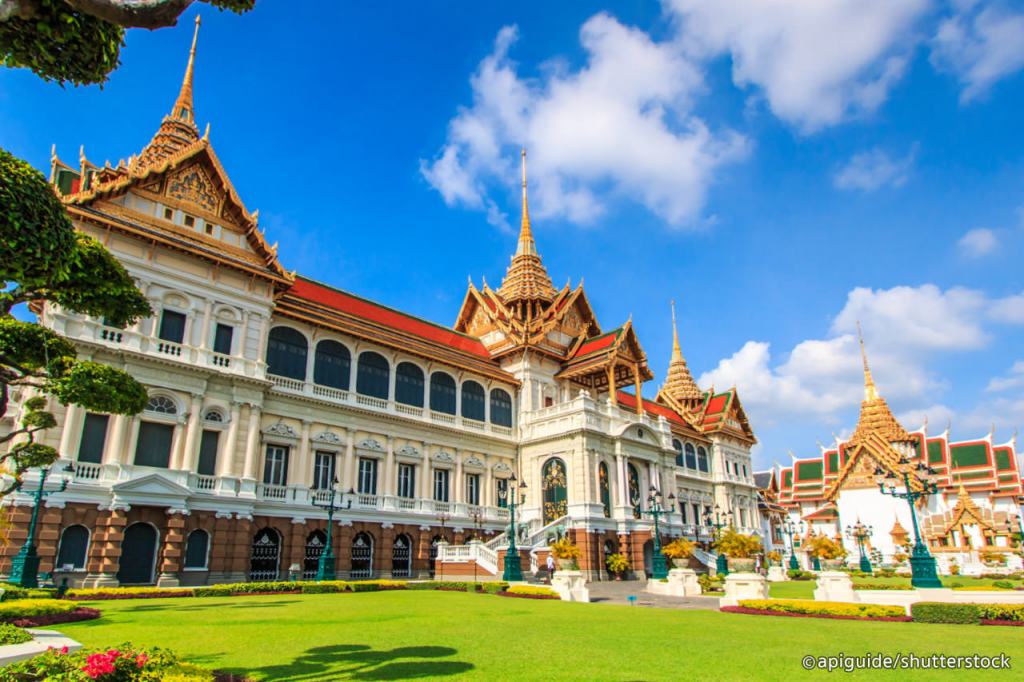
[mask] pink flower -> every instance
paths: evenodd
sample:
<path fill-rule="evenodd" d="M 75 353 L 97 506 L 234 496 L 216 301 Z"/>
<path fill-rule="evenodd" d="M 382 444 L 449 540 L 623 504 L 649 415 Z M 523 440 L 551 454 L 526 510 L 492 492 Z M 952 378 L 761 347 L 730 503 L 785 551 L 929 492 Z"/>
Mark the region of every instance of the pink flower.
<path fill-rule="evenodd" d="M 67 645 L 65 645 L 60 649 L 59 653 L 62 655 L 66 655 L 69 653 L 69 649 Z"/>
<path fill-rule="evenodd" d="M 149 659 L 147 655 L 143 654 L 139 654 L 136 658 L 137 665 L 141 669 Z"/>

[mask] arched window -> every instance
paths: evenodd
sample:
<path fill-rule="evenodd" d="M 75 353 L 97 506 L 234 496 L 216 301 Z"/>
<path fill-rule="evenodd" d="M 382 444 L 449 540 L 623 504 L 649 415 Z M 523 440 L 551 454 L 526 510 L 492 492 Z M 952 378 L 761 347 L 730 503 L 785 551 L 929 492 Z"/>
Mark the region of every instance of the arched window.
<path fill-rule="evenodd" d="M 73 525 L 64 529 L 61 535 L 58 556 L 54 567 L 59 568 L 71 566 L 75 569 L 80 570 L 85 568 L 87 550 L 89 539 L 89 530 L 83 525 Z"/>
<path fill-rule="evenodd" d="M 336 341 L 327 339 L 319 342 L 316 347 L 314 362 L 314 383 L 320 385 L 343 390 L 349 390 L 351 356 L 349 350 L 342 344 Z"/>
<path fill-rule="evenodd" d="M 145 410 L 151 412 L 173 415 L 177 413 L 177 408 L 174 401 L 164 396 L 158 395 L 150 398 Z"/>
<path fill-rule="evenodd" d="M 504 427 L 512 427 L 512 401 L 509 393 L 499 388 L 491 389 L 490 398 L 490 419 L 492 424 Z"/>
<path fill-rule="evenodd" d="M 308 345 L 305 337 L 297 330 L 287 327 L 276 327 L 269 332 L 267 354 L 267 373 L 297 380 L 306 380 L 307 355 Z"/>
<path fill-rule="evenodd" d="M 693 445 L 687 442 L 685 451 L 686 467 L 695 470 L 697 466 L 695 455 L 695 451 Z"/>
<path fill-rule="evenodd" d="M 677 439 L 672 439 L 672 446 L 674 450 L 675 450 L 677 454 L 675 460 L 676 465 L 681 467 L 684 466 L 683 453 L 683 447 L 681 442 Z"/>
<path fill-rule="evenodd" d="M 628 481 L 628 490 L 630 503 L 633 508 L 633 514 L 635 519 L 641 519 L 640 507 L 641 497 L 639 479 L 639 473 L 634 465 L 631 463 L 627 465 Z"/>
<path fill-rule="evenodd" d="M 206 414 L 204 418 L 206 422 L 222 423 L 224 422 L 224 418 L 223 414 L 219 411 L 215 409 L 210 409 Z"/>
<path fill-rule="evenodd" d="M 327 540 L 326 533 L 320 530 L 315 530 L 307 536 L 303 567 L 303 580 L 314 580 L 318 572 L 320 559 L 325 550 Z"/>
<path fill-rule="evenodd" d="M 157 549 L 158 534 L 155 528 L 147 523 L 137 522 L 126 528 L 123 534 L 120 556 L 118 560 L 119 569 L 116 575 L 120 585 L 152 583 Z"/>
<path fill-rule="evenodd" d="M 249 580 L 253 582 L 272 581 L 277 580 L 281 544 L 280 537 L 276 531 L 270 528 L 264 528 L 255 535 L 251 551 L 251 564 Z"/>
<path fill-rule="evenodd" d="M 372 576 L 373 538 L 365 531 L 357 534 L 354 539 L 352 544 L 350 578 L 354 579 L 366 579 Z"/>
<path fill-rule="evenodd" d="M 697 462 L 699 470 L 703 472 L 709 472 L 709 462 L 707 452 L 705 448 L 702 446 L 698 448 L 697 455 Z"/>
<path fill-rule="evenodd" d="M 423 407 L 425 387 L 424 372 L 416 365 L 409 362 L 401 362 L 396 369 L 396 402 L 417 407 Z"/>
<path fill-rule="evenodd" d="M 430 410 L 452 415 L 456 415 L 456 387 L 455 380 L 449 375 L 443 372 L 436 372 L 431 375 L 430 396 Z"/>
<path fill-rule="evenodd" d="M 357 379 L 357 393 L 378 399 L 387 400 L 389 396 L 390 366 L 386 358 L 377 353 L 369 351 L 362 353 L 359 357 Z"/>
<path fill-rule="evenodd" d="M 193 531 L 189 534 L 186 545 L 184 569 L 206 569 L 207 565 L 209 541 L 209 534 L 201 528 Z"/>
<path fill-rule="evenodd" d="M 395 539 L 392 550 L 392 578 L 409 578 L 411 574 L 411 554 L 412 542 L 409 535 L 401 534 Z"/>
<path fill-rule="evenodd" d="M 478 383 L 474 381 L 465 381 L 462 387 L 462 417 L 472 419 L 478 421 L 485 421 L 485 404 L 486 396 L 484 388 Z"/>
<path fill-rule="evenodd" d="M 558 458 L 552 458 L 546 462 L 542 470 L 543 498 L 543 519 L 545 526 L 567 514 L 567 499 L 566 468 L 564 462 Z"/>
<path fill-rule="evenodd" d="M 609 482 L 609 473 L 607 465 L 603 462 L 599 464 L 598 473 L 600 493 L 600 499 L 604 509 L 604 516 L 610 519 L 611 511 L 611 500 Z"/>

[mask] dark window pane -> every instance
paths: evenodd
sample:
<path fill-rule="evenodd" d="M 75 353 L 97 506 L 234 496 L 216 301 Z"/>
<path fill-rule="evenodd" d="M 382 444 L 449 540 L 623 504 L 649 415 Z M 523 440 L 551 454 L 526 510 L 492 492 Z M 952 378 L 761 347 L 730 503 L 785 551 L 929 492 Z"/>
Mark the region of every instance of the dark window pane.
<path fill-rule="evenodd" d="M 185 314 L 165 309 L 162 313 L 159 334 L 159 338 L 163 340 L 179 344 L 183 342 L 185 328 L 186 318 Z"/>
<path fill-rule="evenodd" d="M 333 485 L 335 466 L 335 455 L 330 452 L 317 451 L 315 458 L 313 484 L 313 489 L 324 490 L 330 489 Z"/>
<path fill-rule="evenodd" d="M 377 468 L 377 460 L 368 458 L 359 458 L 358 492 L 367 495 L 376 495 Z"/>
<path fill-rule="evenodd" d="M 364 352 L 359 356 L 357 380 L 357 393 L 384 400 L 388 399 L 390 376 L 390 367 L 386 359 L 378 353 L 372 352 Z"/>
<path fill-rule="evenodd" d="M 215 331 L 214 346 L 214 352 L 225 355 L 230 355 L 233 335 L 233 327 L 225 324 L 217 323 Z"/>
<path fill-rule="evenodd" d="M 698 467 L 700 471 L 705 472 L 709 472 L 709 465 L 708 456 L 706 451 L 704 447 L 699 447 L 697 455 L 698 455 Z"/>
<path fill-rule="evenodd" d="M 267 373 L 299 380 L 305 380 L 306 376 L 307 352 L 308 345 L 304 336 L 296 330 L 286 327 L 277 327 L 272 329 L 268 337 L 267 362 Z"/>
<path fill-rule="evenodd" d="M 462 391 L 462 416 L 471 419 L 478 421 L 485 421 L 485 390 L 480 384 L 474 381 L 467 381 L 463 384 Z"/>
<path fill-rule="evenodd" d="M 78 456 L 78 461 L 88 463 L 101 463 L 109 419 L 109 415 L 87 413 L 85 417 Z"/>
<path fill-rule="evenodd" d="M 65 529 L 61 535 L 58 555 L 55 565 L 56 569 L 70 564 L 79 570 L 85 567 L 86 557 L 89 535 L 88 529 L 81 525 L 73 525 Z"/>
<path fill-rule="evenodd" d="M 349 390 L 351 356 L 349 350 L 341 343 L 331 340 L 325 340 L 317 343 L 314 364 L 314 383 L 321 385 L 343 390 Z"/>
<path fill-rule="evenodd" d="M 135 465 L 164 468 L 168 468 L 174 432 L 174 425 L 143 421 L 140 425 L 134 461 Z"/>
<path fill-rule="evenodd" d="M 692 469 L 697 469 L 697 460 L 696 460 L 694 448 L 691 444 L 687 443 L 685 449 L 685 455 L 686 467 Z"/>
<path fill-rule="evenodd" d="M 264 483 L 272 485 L 287 485 L 287 471 L 289 450 L 287 447 L 270 445 L 267 448 L 264 472 Z"/>
<path fill-rule="evenodd" d="M 402 362 L 396 368 L 396 402 L 417 407 L 424 407 L 424 375 L 422 370 L 414 364 L 407 362 Z"/>
<path fill-rule="evenodd" d="M 203 430 L 201 438 L 197 474 L 211 476 L 215 474 L 219 438 L 220 432 L 213 430 Z"/>
<path fill-rule="evenodd" d="M 430 398 L 430 409 L 434 411 L 448 414 L 455 415 L 456 411 L 456 387 L 455 380 L 449 375 L 442 372 L 436 372 L 431 375 Z"/>
<path fill-rule="evenodd" d="M 492 389 L 490 396 L 490 418 L 492 424 L 505 427 L 512 427 L 512 404 L 510 395 L 505 391 L 501 389 Z"/>
<path fill-rule="evenodd" d="M 204 530 L 194 530 L 188 537 L 186 548 L 184 568 L 206 568 L 207 564 L 207 552 L 209 541 L 209 536 Z"/>

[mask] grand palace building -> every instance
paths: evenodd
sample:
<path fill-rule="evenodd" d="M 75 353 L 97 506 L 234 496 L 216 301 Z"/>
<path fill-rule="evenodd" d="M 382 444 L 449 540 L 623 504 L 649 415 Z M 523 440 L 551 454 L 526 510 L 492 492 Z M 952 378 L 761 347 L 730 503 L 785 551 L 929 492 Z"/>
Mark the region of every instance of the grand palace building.
<path fill-rule="evenodd" d="M 133 417 L 101 414 L 50 402 L 59 424 L 43 440 L 61 453 L 46 487 L 57 488 L 61 467 L 74 465 L 69 488 L 44 500 L 36 536 L 43 571 L 59 570 L 75 585 L 149 584 L 186 585 L 287 578 L 292 571 L 311 579 L 328 537 L 326 502 L 341 503 L 330 535 L 339 578 L 424 577 L 445 569 L 436 554 L 453 557 L 453 571 L 471 565 L 483 580 L 499 574 L 510 527 L 510 501 L 517 501 L 515 531 L 526 571 L 553 534 L 571 536 L 583 550 L 580 566 L 592 580 L 607 577 L 603 560 L 610 553 L 626 553 L 639 576 L 651 567 L 653 519 L 643 513 L 652 487 L 672 513 L 659 520 L 662 541 L 681 536 L 706 543 L 715 506 L 743 532 L 762 533 L 750 451 L 756 440 L 735 390 L 698 389 L 675 340 L 669 373 L 653 401 L 639 397 L 653 376 L 631 320 L 609 329 L 599 324 L 582 285 L 557 289 L 542 263 L 528 217 L 524 155 L 522 223 L 516 250 L 500 287 L 470 285 L 451 329 L 289 271 L 233 187 L 206 134 L 200 134 L 193 107 L 194 38 L 181 92 L 146 148 L 116 165 L 68 164 L 53 155 L 51 180 L 76 228 L 100 241 L 124 264 L 152 305 L 154 315 L 122 330 L 47 303 L 35 310 L 42 324 L 73 340 L 80 357 L 124 369 L 147 387 L 151 400 L 143 413 Z M 27 535 L 39 473 L 32 471 L 21 490 L 5 498 L 14 525 L 0 567 L 4 574 Z M 809 469 L 786 473 L 784 491 L 803 490 Z M 11 408 L 0 433 L 21 418 Z M 818 463 L 819 478 L 833 475 Z"/>
<path fill-rule="evenodd" d="M 1021 557 L 1013 546 L 1013 535 L 1021 531 L 1020 517 L 1024 494 L 1016 436 L 1004 444 L 994 443 L 992 433 L 974 440 L 951 441 L 948 426 L 941 433 L 930 432 L 926 423 L 916 431 L 907 431 L 896 419 L 875 386 L 864 355 L 865 393 L 857 426 L 849 439 L 836 439 L 830 448 L 821 445 L 818 457 L 795 459 L 791 466 L 758 473 L 762 496 L 777 512 L 777 521 L 788 521 L 796 531 L 793 543 L 805 567 L 810 564 L 799 548 L 810 536 L 823 534 L 843 541 L 854 565 L 858 557 L 857 542 L 846 531 L 859 522 L 869 528 L 865 549 L 878 563 L 893 564 L 895 555 L 908 555 L 915 540 L 915 522 L 923 543 L 936 559 L 940 572 L 958 571 L 964 574 L 990 573 L 997 564 L 984 565 L 985 555 L 1003 555 L 1002 568 L 1021 570 Z M 917 500 L 913 517 L 907 501 L 881 492 L 877 476 L 898 475 L 897 493 L 904 490 L 901 473 L 909 469 L 912 490 L 922 491 L 921 474 L 929 466 L 938 492 Z M 776 530 L 775 539 L 778 547 L 789 542 Z"/>

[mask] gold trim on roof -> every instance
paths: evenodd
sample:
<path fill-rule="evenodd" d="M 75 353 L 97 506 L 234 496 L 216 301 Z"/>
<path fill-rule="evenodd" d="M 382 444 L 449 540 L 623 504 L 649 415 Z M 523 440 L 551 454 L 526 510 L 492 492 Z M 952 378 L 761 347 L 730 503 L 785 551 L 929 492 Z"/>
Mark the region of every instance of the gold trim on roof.
<path fill-rule="evenodd" d="M 702 400 L 702 393 L 694 380 L 685 360 L 682 355 L 680 347 L 673 300 L 671 304 L 672 309 L 673 339 L 673 351 L 666 382 L 662 390 L 676 400 L 685 405 L 691 405 L 697 401 Z"/>
<path fill-rule="evenodd" d="M 857 426 L 849 441 L 850 446 L 865 443 L 871 434 L 877 434 L 885 441 L 889 443 L 916 443 L 915 438 L 908 433 L 898 422 L 885 401 L 878 392 L 873 381 L 867 362 L 863 339 L 858 324 L 858 331 L 864 366 L 865 380 L 865 397 L 862 403 L 860 415 Z"/>
<path fill-rule="evenodd" d="M 525 158 L 525 148 L 522 152 L 523 162 L 523 204 L 521 226 L 516 252 L 500 288 L 497 291 L 506 304 L 522 300 L 551 302 L 558 293 L 541 261 L 531 229 L 528 212 Z"/>

